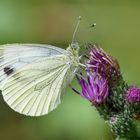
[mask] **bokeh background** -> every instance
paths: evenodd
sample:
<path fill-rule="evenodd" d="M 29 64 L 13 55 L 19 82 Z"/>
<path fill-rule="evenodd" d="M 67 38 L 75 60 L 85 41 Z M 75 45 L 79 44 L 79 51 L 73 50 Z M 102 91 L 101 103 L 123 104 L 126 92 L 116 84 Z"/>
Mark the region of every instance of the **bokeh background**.
<path fill-rule="evenodd" d="M 140 0 L 65 0 L 0 0 L 0 44 L 11 43 L 43 43 L 55 45 L 61 47 L 66 48 L 71 41 L 72 36 L 77 19 L 80 14 L 83 17 L 76 37 L 78 42 L 82 45 L 88 42 L 97 42 L 107 51 L 119 60 L 124 78 L 131 84 L 132 83 L 140 86 Z M 106 123 L 101 119 L 94 108 L 89 102 L 77 95 L 68 87 L 67 92 L 62 101 L 61 105 L 54 111 L 46 116 L 35 118 L 23 116 L 10 109 L 3 100 L 0 94 L 0 139 L 3 140 L 113 140 L 114 137 Z M 78 89 L 80 88 L 74 79 L 72 85 Z M 94 29 L 89 27 L 96 22 L 97 25 Z"/>

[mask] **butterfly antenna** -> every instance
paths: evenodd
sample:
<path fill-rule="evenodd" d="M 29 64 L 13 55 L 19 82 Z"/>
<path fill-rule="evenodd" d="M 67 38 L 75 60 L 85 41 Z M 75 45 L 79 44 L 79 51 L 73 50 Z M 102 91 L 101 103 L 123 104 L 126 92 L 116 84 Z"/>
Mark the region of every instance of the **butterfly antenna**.
<path fill-rule="evenodd" d="M 72 39 L 72 43 L 74 43 L 76 33 L 79 26 L 81 20 L 81 16 L 79 16 L 78 19 L 78 21 L 73 34 Z"/>

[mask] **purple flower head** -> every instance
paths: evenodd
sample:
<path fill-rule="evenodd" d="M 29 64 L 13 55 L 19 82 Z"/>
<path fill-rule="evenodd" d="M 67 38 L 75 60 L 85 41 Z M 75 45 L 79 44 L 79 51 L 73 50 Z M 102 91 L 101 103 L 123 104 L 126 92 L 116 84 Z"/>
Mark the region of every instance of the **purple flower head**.
<path fill-rule="evenodd" d="M 117 60 L 116 60 L 105 52 L 102 48 L 98 47 L 95 45 L 93 45 L 89 44 L 88 46 L 89 50 L 89 55 L 88 53 L 89 59 L 89 61 L 87 63 L 88 70 L 94 72 L 94 73 L 98 73 L 103 77 L 107 78 L 108 79 L 112 77 L 115 77 L 120 75 L 120 68 Z"/>
<path fill-rule="evenodd" d="M 85 80 L 84 78 L 79 79 L 80 87 L 81 85 L 82 91 L 81 96 L 85 98 L 90 101 L 93 105 L 99 105 L 103 103 L 108 95 L 108 89 L 107 80 L 106 80 L 100 76 L 96 75 L 92 75 L 87 72 L 87 79 L 89 80 Z"/>
<path fill-rule="evenodd" d="M 140 103 L 140 88 L 136 87 L 132 87 L 128 89 L 126 97 L 128 102 L 131 103 Z"/>

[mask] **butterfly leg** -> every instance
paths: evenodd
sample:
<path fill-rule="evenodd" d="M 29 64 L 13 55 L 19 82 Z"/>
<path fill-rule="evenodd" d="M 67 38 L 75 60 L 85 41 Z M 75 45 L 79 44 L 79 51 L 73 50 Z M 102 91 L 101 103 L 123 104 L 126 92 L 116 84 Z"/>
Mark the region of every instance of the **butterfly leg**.
<path fill-rule="evenodd" d="M 89 59 L 89 56 L 85 53 L 79 56 L 79 60 L 81 60 L 84 56 L 84 58 Z"/>
<path fill-rule="evenodd" d="M 76 77 L 78 81 L 82 78 L 82 79 L 86 80 L 82 74 L 82 72 L 78 73 L 76 73 Z"/>
<path fill-rule="evenodd" d="M 79 63 L 79 65 L 85 68 L 86 68 L 86 65 L 85 65 L 81 63 Z"/>
<path fill-rule="evenodd" d="M 79 55 L 79 60 L 81 60 L 83 56 L 83 53 L 80 57 Z"/>
<path fill-rule="evenodd" d="M 69 85 L 72 90 L 79 95 L 80 95 L 80 92 L 76 89 L 74 88 L 70 85 Z"/>
<path fill-rule="evenodd" d="M 75 70 L 75 75 L 77 80 L 79 81 L 81 78 L 85 79 L 82 74 L 82 72 L 78 73 L 77 74 Z M 78 90 L 74 88 L 70 85 L 69 85 L 73 91 L 79 95 L 81 94 Z"/>

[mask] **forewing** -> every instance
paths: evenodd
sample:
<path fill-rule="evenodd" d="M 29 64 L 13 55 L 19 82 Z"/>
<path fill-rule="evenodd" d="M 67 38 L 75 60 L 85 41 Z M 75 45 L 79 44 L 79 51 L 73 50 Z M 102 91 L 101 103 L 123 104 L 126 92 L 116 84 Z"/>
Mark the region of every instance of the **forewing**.
<path fill-rule="evenodd" d="M 39 116 L 44 115 L 56 108 L 60 102 L 60 97 L 66 81 L 64 77 L 68 77 L 68 72 L 73 73 L 70 71 L 69 58 L 65 55 L 58 55 L 60 56 L 56 56 L 45 58 L 43 58 L 37 61 L 27 65 L 21 68 L 15 72 L 8 76 L 7 80 L 2 84 L 1 89 L 2 87 L 2 92 L 4 99 L 9 106 L 16 111 L 22 114 L 28 115 L 31 116 Z"/>
<path fill-rule="evenodd" d="M 0 87 L 7 78 L 8 78 L 10 74 L 15 72 L 25 66 L 36 61 L 39 61 L 40 59 L 50 57 L 59 55 L 67 53 L 66 52 L 66 50 L 56 47 L 49 45 L 31 44 L 8 44 L 6 45 L 1 45 L 0 48 Z"/>

